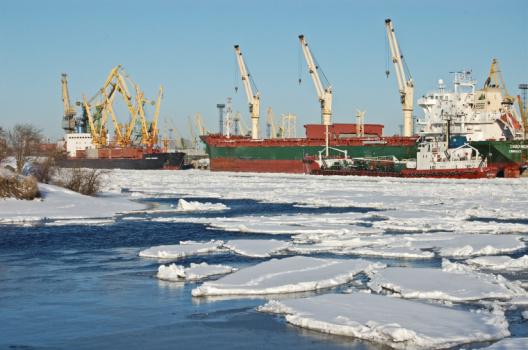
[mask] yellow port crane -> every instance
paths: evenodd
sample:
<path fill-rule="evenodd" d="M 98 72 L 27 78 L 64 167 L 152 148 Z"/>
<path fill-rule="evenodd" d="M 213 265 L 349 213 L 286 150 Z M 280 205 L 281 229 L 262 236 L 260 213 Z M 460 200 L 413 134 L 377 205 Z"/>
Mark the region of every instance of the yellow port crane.
<path fill-rule="evenodd" d="M 160 109 L 161 101 L 163 97 L 163 88 L 164 87 L 160 86 L 158 97 L 156 102 L 151 101 L 145 98 L 144 93 L 140 90 L 139 85 L 135 85 L 136 90 L 137 106 L 138 114 L 140 118 L 141 126 L 141 144 L 147 146 L 148 148 L 152 148 L 156 146 L 158 142 L 158 137 L 159 133 L 158 126 L 158 121 Z M 150 103 L 155 105 L 155 109 L 153 118 L 151 123 L 149 124 L 146 117 L 144 107 L 146 103 Z"/>
<path fill-rule="evenodd" d="M 63 73 L 61 76 L 61 80 L 62 96 L 63 106 L 64 112 L 62 126 L 66 133 L 70 133 L 75 131 L 75 117 L 76 113 L 75 108 L 71 105 L 70 100 L 68 86 L 67 78 L 67 74 Z"/>
<path fill-rule="evenodd" d="M 514 118 L 518 121 L 519 117 L 516 110 L 513 106 L 516 100 L 514 96 L 510 95 L 506 86 L 499 63 L 498 59 L 493 58 L 490 68 L 489 74 L 484 84 L 484 90 L 496 88 L 500 90 L 502 95 L 502 104 L 509 106 L 512 114 Z M 523 116 L 523 104 L 519 97 L 517 100 L 521 114 L 521 116 L 524 132 L 526 136 L 528 124 L 526 120 L 526 115 Z"/>
<path fill-rule="evenodd" d="M 109 115 L 113 124 L 115 135 L 115 144 L 121 147 L 127 147 L 133 144 L 133 133 L 139 116 L 141 124 L 141 139 L 140 143 L 148 148 L 152 148 L 157 145 L 159 136 L 158 123 L 161 101 L 163 94 L 163 87 L 160 87 L 159 94 L 156 102 L 146 99 L 138 84 L 132 81 L 120 64 L 111 70 L 106 79 L 103 85 L 93 97 L 88 100 L 84 96 L 82 101 L 83 111 L 83 118 L 88 126 L 93 142 L 96 147 L 100 147 L 107 144 L 107 129 L 106 125 Z M 129 114 L 129 119 L 127 123 L 120 123 L 116 115 L 113 105 L 115 98 L 117 94 L 121 95 Z M 149 124 L 146 118 L 144 109 L 146 102 L 155 105 L 154 115 L 151 123 Z M 133 86 L 135 94 L 133 98 L 129 90 L 127 81 Z"/>

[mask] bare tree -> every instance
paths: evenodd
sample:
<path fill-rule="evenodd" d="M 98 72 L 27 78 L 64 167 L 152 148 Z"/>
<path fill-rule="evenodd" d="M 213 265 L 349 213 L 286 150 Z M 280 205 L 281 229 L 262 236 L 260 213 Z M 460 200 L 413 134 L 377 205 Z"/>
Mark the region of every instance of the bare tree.
<path fill-rule="evenodd" d="M 63 169 L 59 173 L 61 180 L 56 181 L 53 183 L 79 193 L 94 196 L 100 191 L 105 175 L 109 172 L 99 169 L 89 169 L 73 168 L 71 169 Z"/>
<path fill-rule="evenodd" d="M 0 128 L 0 161 L 2 161 L 7 155 L 7 145 L 6 134 L 5 130 L 1 127 Z"/>
<path fill-rule="evenodd" d="M 18 173 L 21 173 L 23 167 L 29 156 L 36 152 L 43 138 L 41 130 L 40 130 L 29 124 L 17 124 L 8 132 L 7 139 L 8 152 L 15 157 L 16 163 L 16 169 Z"/>

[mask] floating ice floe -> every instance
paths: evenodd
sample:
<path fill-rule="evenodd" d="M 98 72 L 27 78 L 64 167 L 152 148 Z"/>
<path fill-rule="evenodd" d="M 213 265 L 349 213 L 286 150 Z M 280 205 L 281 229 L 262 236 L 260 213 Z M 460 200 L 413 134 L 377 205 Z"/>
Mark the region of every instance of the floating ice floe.
<path fill-rule="evenodd" d="M 520 287 L 509 282 L 500 276 L 478 273 L 467 271 L 454 270 L 449 271 L 431 268 L 413 268 L 391 267 L 386 269 L 370 272 L 370 280 L 367 284 L 373 291 L 378 292 L 387 291 L 403 298 L 430 299 L 457 302 L 466 302 L 479 301 L 488 299 L 509 300 L 518 295 L 526 294 Z"/>
<path fill-rule="evenodd" d="M 517 235 L 501 236 L 486 234 L 429 233 L 419 234 L 385 235 L 361 235 L 346 233 L 332 233 L 334 234 L 308 235 L 304 234 L 298 235 L 293 238 L 295 244 L 289 249 L 300 254 L 307 254 L 324 252 L 338 254 L 364 254 L 370 256 L 409 258 L 431 258 L 436 252 L 439 256 L 448 257 L 470 257 L 482 255 L 490 255 L 512 253 L 524 249 L 526 244 L 522 241 L 522 236 Z"/>
<path fill-rule="evenodd" d="M 144 257 L 166 259 L 176 259 L 194 255 L 198 255 L 221 251 L 221 247 L 224 242 L 219 240 L 212 240 L 208 242 L 184 241 L 177 245 L 164 245 L 152 247 L 139 252 L 139 256 Z"/>
<path fill-rule="evenodd" d="M 237 270 L 234 267 L 223 265 L 209 265 L 204 262 L 203 263 L 197 264 L 191 263 L 189 267 L 174 264 L 166 265 L 161 265 L 158 269 L 157 278 L 169 281 L 179 281 L 183 279 L 191 281 L 198 280 L 214 276 L 227 274 Z"/>
<path fill-rule="evenodd" d="M 434 233 L 425 235 L 411 235 L 403 238 L 416 248 L 436 250 L 441 257 L 469 257 L 481 255 L 492 255 L 512 253 L 525 248 L 525 244 L 522 240 L 522 236 L 516 235 L 501 236 L 490 234 L 472 234 L 442 233 Z"/>
<path fill-rule="evenodd" d="M 360 248 L 352 250 L 351 252 L 359 255 L 376 257 L 391 258 L 416 259 L 427 259 L 434 258 L 435 254 L 429 251 L 424 251 L 419 249 L 408 247 L 402 246 L 404 247 L 386 247 L 364 248 Z"/>
<path fill-rule="evenodd" d="M 528 255 L 525 255 L 516 259 L 506 256 L 495 256 L 479 257 L 467 260 L 466 259 L 466 263 L 479 268 L 491 270 L 504 271 L 519 271 L 524 270 L 528 271 Z"/>
<path fill-rule="evenodd" d="M 517 223 L 508 223 L 491 221 L 487 222 L 477 221 L 469 221 L 460 217 L 443 217 L 439 219 L 438 213 L 436 217 L 428 217 L 424 218 L 420 217 L 402 220 L 398 218 L 389 218 L 386 220 L 374 222 L 374 227 L 388 231 L 393 231 L 414 233 L 443 231 L 446 232 L 456 232 L 476 234 L 505 234 L 528 233 L 528 225 Z"/>
<path fill-rule="evenodd" d="M 386 345 L 400 349 L 441 349 L 474 342 L 497 340 L 509 336 L 508 323 L 501 310 L 493 313 L 464 311 L 436 305 L 365 293 L 352 293 L 350 294 L 328 294 L 312 297 L 269 302 L 260 308 L 259 311 L 281 314 L 285 314 L 285 318 L 288 323 L 308 329 L 330 334 L 353 337 Z"/>
<path fill-rule="evenodd" d="M 78 225 L 101 226 L 109 225 L 115 223 L 115 219 L 64 219 L 62 220 L 56 220 L 49 222 L 45 223 L 45 226 L 59 226 Z"/>
<path fill-rule="evenodd" d="M 270 257 L 272 254 L 276 254 L 287 249 L 291 244 L 289 242 L 271 239 L 269 240 L 245 240 L 242 239 L 238 240 L 234 240 L 226 241 L 222 246 L 228 249 L 239 255 L 258 258 Z"/>
<path fill-rule="evenodd" d="M 506 338 L 499 341 L 490 346 L 483 349 L 484 350 L 524 350 L 528 349 L 528 337 L 519 337 L 517 338 Z"/>
<path fill-rule="evenodd" d="M 207 282 L 192 291 L 193 296 L 245 295 L 257 295 L 302 292 L 315 290 L 337 286 L 351 281 L 355 275 L 361 272 L 368 272 L 374 269 L 383 268 L 384 265 L 371 263 L 361 259 L 325 259 L 297 256 L 281 259 L 274 259 L 242 269 L 230 275 L 213 282 Z"/>
<path fill-rule="evenodd" d="M 176 211 L 184 212 L 199 211 L 221 211 L 228 210 L 229 207 L 221 203 L 214 203 L 206 202 L 204 203 L 196 201 L 187 201 L 184 199 L 179 199 L 178 203 L 176 207 Z"/>

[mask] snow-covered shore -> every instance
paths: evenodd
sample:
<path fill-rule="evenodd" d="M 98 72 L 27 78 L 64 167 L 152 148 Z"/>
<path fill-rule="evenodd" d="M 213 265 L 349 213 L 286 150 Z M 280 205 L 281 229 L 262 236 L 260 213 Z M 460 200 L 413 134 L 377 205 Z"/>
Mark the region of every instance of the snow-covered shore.
<path fill-rule="evenodd" d="M 53 220 L 65 220 L 109 218 L 121 213 L 144 209 L 144 205 L 131 201 L 124 197 L 118 195 L 99 197 L 92 197 L 83 195 L 57 186 L 45 184 L 39 184 L 39 189 L 42 197 L 34 200 L 0 199 L 0 223 L 28 223 L 41 221 L 46 219 Z"/>

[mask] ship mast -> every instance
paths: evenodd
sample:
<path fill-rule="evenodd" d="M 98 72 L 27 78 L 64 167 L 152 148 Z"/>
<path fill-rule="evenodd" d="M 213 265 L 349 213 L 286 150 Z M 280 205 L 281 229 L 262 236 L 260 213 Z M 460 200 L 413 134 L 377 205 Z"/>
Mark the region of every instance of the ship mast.
<path fill-rule="evenodd" d="M 332 86 L 327 82 L 326 86 L 324 86 L 320 78 L 319 73 L 320 68 L 317 64 L 304 38 L 304 35 L 300 34 L 299 37 L 300 42 L 308 68 L 311 77 L 317 93 L 321 108 L 321 122 L 325 127 L 325 155 L 329 156 L 329 125 L 331 125 L 332 107 Z"/>
<path fill-rule="evenodd" d="M 386 32 L 395 69 L 400 95 L 403 113 L 403 136 L 407 137 L 412 136 L 412 121 L 413 103 L 414 83 L 412 78 L 409 73 L 409 78 L 407 78 L 404 68 L 404 59 L 398 44 L 391 19 L 386 19 L 385 24 Z"/>
<path fill-rule="evenodd" d="M 237 61 L 239 68 L 242 81 L 244 85 L 249 106 L 252 124 L 251 135 L 252 139 L 259 139 L 259 128 L 260 106 L 260 93 L 255 85 L 255 93 L 253 92 L 252 81 L 251 77 L 248 71 L 243 57 L 240 49 L 239 45 L 234 45 Z"/>

